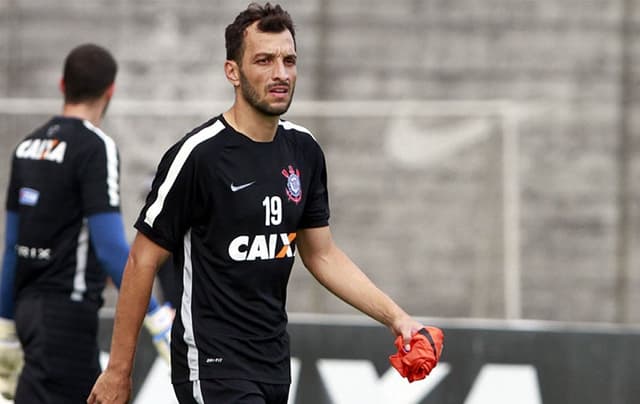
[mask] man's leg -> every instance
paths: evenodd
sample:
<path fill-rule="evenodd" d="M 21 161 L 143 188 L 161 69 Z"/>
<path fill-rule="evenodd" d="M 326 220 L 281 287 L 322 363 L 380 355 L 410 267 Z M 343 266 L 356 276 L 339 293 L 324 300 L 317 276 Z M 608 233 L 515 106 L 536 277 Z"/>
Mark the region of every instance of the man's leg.
<path fill-rule="evenodd" d="M 18 383 L 14 400 L 15 404 L 24 404 L 28 403 L 39 404 L 44 404 L 48 403 L 47 394 L 43 381 L 47 378 L 44 363 L 40 358 L 44 358 L 44 342 L 40 332 L 42 321 L 42 308 L 43 304 L 41 298 L 26 298 L 17 302 L 15 313 L 16 330 L 24 351 L 24 365 L 18 380 Z"/>
<path fill-rule="evenodd" d="M 75 404 L 84 404 L 93 384 L 100 372 L 99 355 L 97 344 L 97 329 L 98 325 L 97 314 L 98 304 L 72 301 L 65 296 L 37 297 L 20 300 L 16 309 L 16 322 L 18 334 L 25 351 L 25 363 L 16 394 L 16 404 L 62 403 Z"/>

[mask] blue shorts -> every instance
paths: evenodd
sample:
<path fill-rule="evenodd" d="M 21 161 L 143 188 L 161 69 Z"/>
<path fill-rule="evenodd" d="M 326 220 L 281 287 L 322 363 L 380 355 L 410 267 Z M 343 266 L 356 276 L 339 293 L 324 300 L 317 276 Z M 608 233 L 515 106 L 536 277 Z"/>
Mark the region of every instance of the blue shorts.
<path fill-rule="evenodd" d="M 25 363 L 18 382 L 15 400 L 15 404 L 52 404 L 56 403 L 75 404 L 85 404 L 92 387 L 101 370 L 99 362 L 99 350 L 97 342 L 99 304 L 95 302 L 73 302 L 66 296 L 31 296 L 19 299 L 16 305 L 15 316 L 16 330 L 24 351 Z"/>
<path fill-rule="evenodd" d="M 174 385 L 174 390 L 180 404 L 287 404 L 290 384 L 272 384 L 256 382 L 248 380 L 230 379 L 206 379 L 187 383 L 183 383 Z"/>

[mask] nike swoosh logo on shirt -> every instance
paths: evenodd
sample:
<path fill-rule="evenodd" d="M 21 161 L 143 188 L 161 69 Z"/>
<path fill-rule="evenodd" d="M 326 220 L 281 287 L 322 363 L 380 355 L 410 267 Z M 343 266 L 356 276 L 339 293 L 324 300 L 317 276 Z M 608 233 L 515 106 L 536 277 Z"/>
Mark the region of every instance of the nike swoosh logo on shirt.
<path fill-rule="evenodd" d="M 235 186 L 232 182 L 230 186 L 232 192 L 236 192 L 240 190 L 244 189 L 254 184 L 256 182 L 254 181 L 251 182 L 239 185 Z"/>

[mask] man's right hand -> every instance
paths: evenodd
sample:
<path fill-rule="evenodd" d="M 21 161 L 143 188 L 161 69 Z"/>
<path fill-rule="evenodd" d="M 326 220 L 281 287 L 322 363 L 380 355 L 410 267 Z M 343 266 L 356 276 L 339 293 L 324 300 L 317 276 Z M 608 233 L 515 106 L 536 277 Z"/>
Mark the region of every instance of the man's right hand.
<path fill-rule="evenodd" d="M 94 385 L 90 394 L 87 400 L 87 404 L 126 404 L 130 398 L 132 390 L 132 381 L 130 376 L 125 376 L 107 368 L 99 377 Z"/>
<path fill-rule="evenodd" d="M 19 375 L 23 365 L 23 353 L 20 343 L 17 338 L 16 334 L 14 321 L 0 317 L 0 394 L 7 399 L 13 399 L 15 392 Z"/>

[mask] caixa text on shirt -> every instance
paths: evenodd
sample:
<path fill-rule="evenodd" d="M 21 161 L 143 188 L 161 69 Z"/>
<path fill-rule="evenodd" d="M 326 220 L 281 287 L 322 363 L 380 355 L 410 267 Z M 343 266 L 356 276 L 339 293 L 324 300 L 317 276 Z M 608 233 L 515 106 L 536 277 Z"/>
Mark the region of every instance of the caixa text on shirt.
<path fill-rule="evenodd" d="M 66 142 L 55 139 L 27 139 L 20 143 L 16 149 L 16 157 L 20 159 L 45 160 L 59 163 L 63 163 L 67 145 Z"/>
<path fill-rule="evenodd" d="M 244 261 L 267 260 L 279 259 L 291 257 L 295 256 L 295 246 L 294 241 L 297 233 L 293 233 L 283 233 L 251 236 L 247 235 L 240 235 L 233 239 L 229 245 L 228 250 L 229 256 L 235 261 Z"/>

